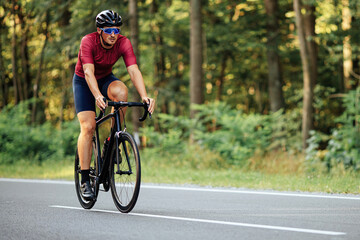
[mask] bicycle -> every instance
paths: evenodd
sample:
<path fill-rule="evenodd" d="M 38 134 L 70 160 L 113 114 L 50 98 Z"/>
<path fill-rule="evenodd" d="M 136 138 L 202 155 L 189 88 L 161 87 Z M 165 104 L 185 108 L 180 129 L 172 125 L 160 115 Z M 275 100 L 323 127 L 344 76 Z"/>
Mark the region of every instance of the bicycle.
<path fill-rule="evenodd" d="M 75 184 L 77 196 L 81 206 L 85 209 L 91 209 L 94 205 L 97 199 L 101 183 L 103 186 L 103 191 L 108 192 L 111 188 L 112 198 L 117 208 L 120 212 L 127 213 L 133 209 L 136 203 L 140 191 L 141 171 L 140 157 L 137 145 L 132 135 L 126 131 L 125 118 L 124 121 L 124 129 L 122 129 L 120 121 L 120 111 L 125 107 L 144 107 L 144 114 L 138 121 L 144 121 L 148 115 L 151 119 L 151 115 L 148 111 L 148 106 L 146 103 L 130 102 L 113 102 L 109 101 L 107 106 L 114 106 L 114 111 L 106 115 L 102 110 L 95 119 L 96 125 L 94 135 L 92 139 L 92 156 L 90 168 L 90 184 L 96 196 L 91 200 L 86 200 L 82 197 L 80 189 L 81 183 L 81 171 L 78 153 L 78 149 L 76 150 L 75 163 Z M 102 154 L 100 153 L 99 126 L 110 119 L 114 119 L 114 124 L 110 131 L 110 137 L 104 143 Z"/>

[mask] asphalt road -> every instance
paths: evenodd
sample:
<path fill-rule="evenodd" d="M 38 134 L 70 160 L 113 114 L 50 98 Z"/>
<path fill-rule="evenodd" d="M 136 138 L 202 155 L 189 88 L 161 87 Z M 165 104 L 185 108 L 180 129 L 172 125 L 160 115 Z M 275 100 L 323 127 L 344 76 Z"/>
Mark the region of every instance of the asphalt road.
<path fill-rule="evenodd" d="M 0 179 L 0 239 L 144 239 L 222 239 L 325 239 L 360 239 L 360 195 L 335 195 L 266 191 L 260 191 L 241 189 L 222 189 L 160 185 L 149 185 L 143 184 L 137 204 L 131 213 L 125 214 L 118 212 L 112 201 L 110 192 L 101 192 L 97 202 L 92 210 L 86 210 L 82 209 L 77 199 L 73 182 L 54 181 Z"/>

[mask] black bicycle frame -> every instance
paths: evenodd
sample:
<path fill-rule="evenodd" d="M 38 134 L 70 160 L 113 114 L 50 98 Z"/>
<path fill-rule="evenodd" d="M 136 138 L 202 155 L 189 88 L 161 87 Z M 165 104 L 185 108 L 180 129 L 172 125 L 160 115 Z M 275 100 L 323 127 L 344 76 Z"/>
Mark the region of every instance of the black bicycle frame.
<path fill-rule="evenodd" d="M 96 126 L 95 130 L 96 134 L 96 141 L 98 156 L 96 161 L 97 161 L 99 173 L 97 177 L 97 181 L 102 184 L 105 179 L 107 171 L 108 171 L 110 162 L 110 157 L 111 151 L 108 151 L 113 148 L 113 145 L 119 146 L 121 139 L 120 139 L 122 131 L 121 128 L 120 116 L 120 112 L 121 107 L 144 107 L 145 112 L 143 116 L 138 121 L 144 121 L 148 113 L 150 117 L 152 116 L 148 112 L 147 105 L 142 103 L 132 102 L 109 102 L 109 106 L 114 106 L 114 112 L 110 113 L 103 117 L 104 112 L 100 112 L 99 117 L 96 117 Z M 99 140 L 99 126 L 110 118 L 115 119 L 115 123 L 113 128 L 111 130 L 110 140 L 103 159 L 104 162 L 102 167 L 101 164 L 100 141 Z M 124 146 L 125 154 L 129 169 L 129 171 L 120 171 L 119 163 L 119 148 L 117 146 L 116 151 L 117 171 L 116 173 L 121 174 L 128 174 L 128 175 L 132 173 L 131 165 L 129 159 L 125 142 L 122 142 L 123 146 Z"/>
<path fill-rule="evenodd" d="M 106 174 L 104 173 L 107 173 L 110 162 L 110 156 L 111 151 L 108 149 L 112 149 L 114 144 L 114 137 L 116 132 L 120 131 L 121 127 L 119 113 L 119 108 L 112 113 L 109 113 L 109 114 L 101 118 L 96 120 L 96 130 L 95 128 L 96 134 L 97 143 L 98 149 L 97 147 L 98 154 L 97 161 L 99 172 L 98 179 L 99 183 L 101 183 L 105 180 Z M 110 118 L 111 118 L 115 119 L 115 123 L 113 128 L 111 129 L 110 140 L 107 148 L 103 157 L 103 165 L 101 165 L 100 141 L 99 138 L 99 126 L 100 126 Z M 118 140 L 116 138 L 116 144 L 118 144 Z"/>

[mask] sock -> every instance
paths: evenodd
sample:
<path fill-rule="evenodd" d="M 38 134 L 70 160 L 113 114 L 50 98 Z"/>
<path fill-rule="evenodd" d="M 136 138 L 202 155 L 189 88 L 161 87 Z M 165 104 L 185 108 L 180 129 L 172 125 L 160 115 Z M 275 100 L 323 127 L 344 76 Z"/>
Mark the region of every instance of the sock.
<path fill-rule="evenodd" d="M 90 170 L 88 169 L 86 170 L 81 170 L 81 182 L 82 184 L 86 182 L 86 181 L 90 181 L 90 177 L 89 176 Z"/>

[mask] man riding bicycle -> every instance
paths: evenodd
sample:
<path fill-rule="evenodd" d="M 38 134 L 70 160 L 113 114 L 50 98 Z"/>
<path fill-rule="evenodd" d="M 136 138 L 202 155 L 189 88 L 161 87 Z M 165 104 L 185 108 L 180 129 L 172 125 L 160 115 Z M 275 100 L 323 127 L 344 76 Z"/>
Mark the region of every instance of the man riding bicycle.
<path fill-rule="evenodd" d="M 108 104 L 103 100 L 104 96 L 113 101 L 127 101 L 128 91 L 124 83 L 114 76 L 112 72 L 112 68 L 119 58 L 122 57 L 132 82 L 137 90 L 143 102 L 149 103 L 149 112 L 153 113 L 155 105 L 155 99 L 148 97 L 142 75 L 138 67 L 130 40 L 124 36 L 120 34 L 120 27 L 122 24 L 122 19 L 119 14 L 111 10 L 106 10 L 99 13 L 96 17 L 96 22 L 97 32 L 90 33 L 82 38 L 73 80 L 73 85 L 74 99 L 76 111 L 80 123 L 81 131 L 78 140 L 78 152 L 80 160 L 81 170 L 81 192 L 84 199 L 91 199 L 95 196 L 91 187 L 89 175 L 92 149 L 92 137 L 95 130 L 95 104 L 99 109 L 104 110 Z"/>

